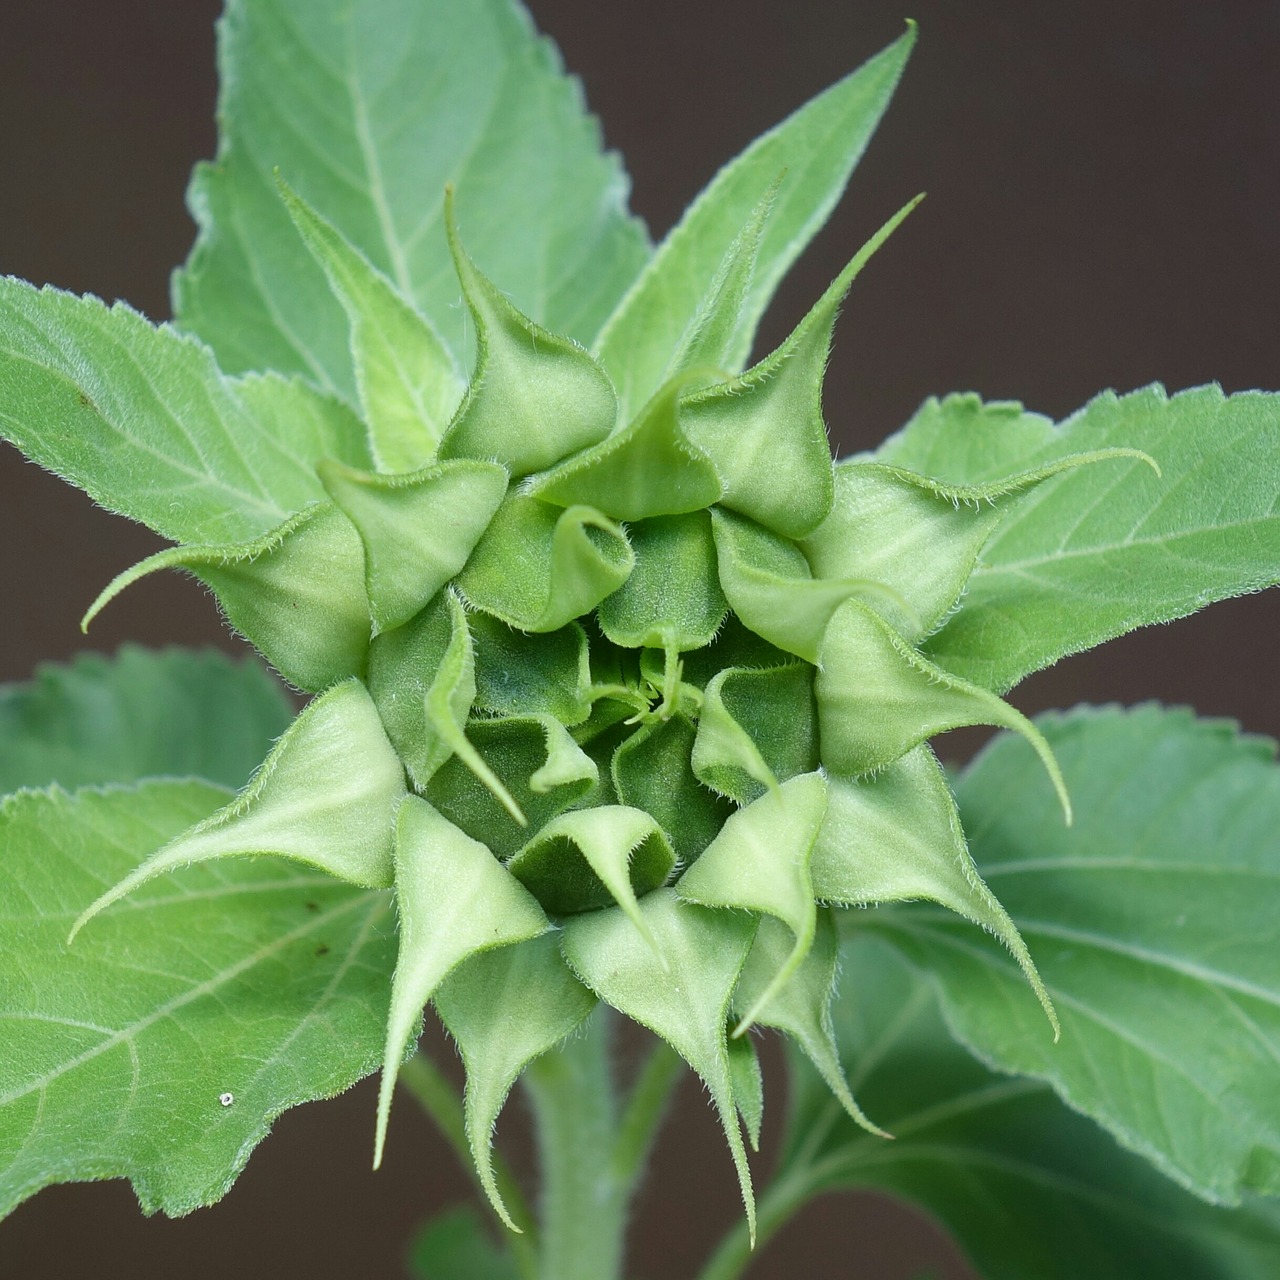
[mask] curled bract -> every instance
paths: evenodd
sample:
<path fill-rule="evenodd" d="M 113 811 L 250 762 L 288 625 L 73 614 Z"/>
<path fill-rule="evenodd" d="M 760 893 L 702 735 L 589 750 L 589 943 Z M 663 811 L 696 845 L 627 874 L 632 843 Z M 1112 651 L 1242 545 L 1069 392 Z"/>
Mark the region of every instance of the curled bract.
<path fill-rule="evenodd" d="M 922 655 L 920 644 L 956 604 L 988 538 L 1023 496 L 1064 468 L 1135 455 L 1111 449 L 965 490 L 871 459 L 832 463 L 821 413 L 821 384 L 838 307 L 854 277 L 908 210 L 888 222 L 776 351 L 745 371 L 735 366 L 753 266 L 775 193 L 771 187 L 728 252 L 657 388 L 632 414 L 594 355 L 526 318 L 468 256 L 447 199 L 446 230 L 476 338 L 475 368 L 465 388 L 426 320 L 317 212 L 284 187 L 287 208 L 346 311 L 372 471 L 331 459 L 317 468 L 326 497 L 251 543 L 175 546 L 120 576 L 94 607 L 152 568 L 184 567 L 208 584 L 232 622 L 294 686 L 316 695 L 238 799 L 158 852 L 82 914 L 75 927 L 154 876 L 197 859 L 262 854 L 298 859 L 362 886 L 394 887 L 400 928 L 376 1129 L 380 1159 L 397 1069 L 431 1001 L 460 1045 L 468 1074 L 466 1128 L 483 1186 L 507 1222 L 489 1159 L 490 1129 L 515 1078 L 604 1001 L 667 1039 L 708 1085 L 754 1217 L 741 1123 L 754 1142 L 762 1108 L 758 1065 L 745 1031 L 758 1022 L 794 1038 L 852 1117 L 872 1130 L 846 1084 L 827 1014 L 835 983 L 834 908 L 931 898 L 995 934 L 1013 952 L 1056 1030 L 1053 1010 L 1018 930 L 976 873 L 930 735 L 964 724 L 1002 725 L 1028 738 L 1070 813 L 1055 759 L 1034 726 L 994 693 L 961 680 Z"/>

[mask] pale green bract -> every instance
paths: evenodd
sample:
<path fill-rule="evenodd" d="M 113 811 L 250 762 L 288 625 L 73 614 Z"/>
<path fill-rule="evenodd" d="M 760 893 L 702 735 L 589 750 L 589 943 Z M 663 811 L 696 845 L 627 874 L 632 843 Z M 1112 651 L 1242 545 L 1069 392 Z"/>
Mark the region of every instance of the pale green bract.
<path fill-rule="evenodd" d="M 357 20 L 352 5 L 233 0 L 223 24 L 225 137 L 192 189 L 202 238 L 175 286 L 182 332 L 92 300 L 0 281 L 0 428 L 31 457 L 180 543 L 123 572 L 90 608 L 86 622 L 140 575 L 175 566 L 205 582 L 231 622 L 308 702 L 234 799 L 197 783 L 150 782 L 133 791 L 21 794 L 0 811 L 22 853 L 4 871 L 35 905 L 54 892 L 34 851 L 43 833 L 72 870 L 37 942 L 65 968 L 119 961 L 133 920 L 192 928 L 221 897 L 275 895 L 271 912 L 236 907 L 215 968 L 95 1021 L 34 981 L 8 991 L 0 1015 L 20 1025 L 21 1052 L 0 1070 L 4 1201 L 55 1178 L 127 1174 L 147 1202 L 176 1212 L 217 1197 L 276 1110 L 382 1067 L 374 1159 L 382 1159 L 396 1077 L 431 1002 L 461 1048 L 468 1079 L 462 1133 L 491 1206 L 518 1230 L 488 1147 L 511 1084 L 606 1003 L 661 1036 L 703 1079 L 724 1129 L 753 1235 L 757 1212 L 744 1138 L 758 1142 L 764 1097 L 751 1027 L 783 1031 L 821 1082 L 852 1155 L 815 1186 L 859 1175 L 900 1109 L 892 1091 L 864 1115 L 833 1019 L 839 909 L 923 899 L 952 914 L 876 913 L 912 957 L 974 956 L 941 983 L 949 1016 L 984 1057 L 1052 1079 L 1066 1097 L 1208 1197 L 1274 1184 L 1276 1119 L 1257 1098 L 1221 1169 L 1177 1135 L 1151 1135 L 1133 1097 L 1102 1092 L 1070 1055 L 1054 1060 L 1063 1001 L 974 860 L 950 785 L 927 740 L 959 725 L 1003 726 L 1024 744 L 1007 808 L 1042 808 L 1039 830 L 1067 831 L 1074 799 L 1054 741 L 999 696 L 1026 672 L 1096 640 L 1278 579 L 1277 396 L 1147 392 L 1098 400 L 1060 429 L 1013 406 L 936 400 L 875 456 L 832 462 L 820 392 L 838 309 L 858 273 L 915 204 L 891 216 L 778 348 L 746 368 L 756 323 L 779 279 L 837 200 L 903 69 L 914 31 L 796 113 L 725 168 L 653 255 L 622 206 L 620 170 L 525 16 L 503 0 L 414 5 L 378 0 L 378 21 Z M 274 946 L 261 935 L 280 916 L 282 947 L 310 947 L 313 927 L 284 917 L 303 889 L 325 924 L 317 1014 L 295 1034 L 322 1040 L 349 990 L 373 989 L 330 1071 L 300 1070 L 283 1094 L 253 1093 L 255 1113 L 188 1147 L 168 1182 L 129 1122 L 36 1172 L 46 1124 L 79 1122 L 87 1088 L 120 1089 L 118 1045 L 146 1072 L 167 1011 L 231 999 Z M 115 781 L 99 747 L 64 762 L 71 782 Z M 386 992 L 385 889 L 394 890 L 399 954 Z M 478 132 L 456 138 L 430 119 L 443 100 Z M 244 1046 L 288 1072 L 288 1040 Z M 275 692 L 260 699 L 264 737 L 282 729 Z M 1233 485 L 1224 456 L 1248 450 L 1249 484 Z M 330 103 L 326 133 L 303 107 L 310 93 Z M 90 869 L 94 832 L 113 849 Z M 986 966 L 995 992 L 968 993 Z M 1251 1152 L 1271 1173 L 1243 1178 Z M 430 46 L 430 75 L 409 55 Z M 138 774 L 171 771 L 147 756 Z"/>

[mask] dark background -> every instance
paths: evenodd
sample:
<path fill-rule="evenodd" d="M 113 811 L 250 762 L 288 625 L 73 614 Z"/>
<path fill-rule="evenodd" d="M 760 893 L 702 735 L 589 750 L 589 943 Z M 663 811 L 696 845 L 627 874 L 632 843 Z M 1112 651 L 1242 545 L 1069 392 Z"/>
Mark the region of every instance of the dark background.
<path fill-rule="evenodd" d="M 926 394 L 968 388 L 1061 418 L 1105 386 L 1125 391 L 1157 379 L 1173 390 L 1217 378 L 1227 390 L 1280 387 L 1276 302 L 1280 295 L 1280 6 L 1273 2 L 983 3 L 712 0 L 536 0 L 537 21 L 557 39 L 635 179 L 634 206 L 660 237 L 715 170 L 757 134 L 898 35 L 907 14 L 920 20 L 921 39 L 897 99 L 835 217 L 785 286 L 761 339 L 770 346 L 792 326 L 866 236 L 919 189 L 930 196 L 858 281 L 840 323 L 825 400 L 829 425 L 844 451 L 870 446 L 902 422 Z M 181 199 L 191 163 L 214 152 L 213 0 L 118 0 L 110 4 L 7 0 L 0 12 L 0 272 L 132 302 L 156 320 L 167 317 L 167 276 L 194 236 Z M 142 1219 L 125 1183 L 48 1189 L 0 1227 L 0 1274 L 8 1276 L 397 1276 L 401 1241 L 424 1213 L 466 1193 L 451 1156 L 403 1101 L 383 1173 L 368 1173 L 374 1096 L 367 1083 L 342 1099 L 286 1114 L 223 1205 L 176 1223 Z M 65 658 L 86 645 L 76 626 L 83 607 L 114 574 L 158 546 L 149 533 L 109 515 L 0 446 L 0 679 L 25 679 L 40 658 Z M 1273 666 L 1280 601 L 1274 592 L 1214 607 L 1194 619 L 1136 634 L 1029 679 L 1013 698 L 1028 713 L 1081 700 L 1188 702 L 1261 733 L 1280 734 L 1280 698 Z M 634 1275 L 685 1277 L 739 1210 L 730 1163 L 700 1089 L 687 1086 L 667 1130 L 635 1223 Z M 838 1198 L 819 1203 L 762 1253 L 751 1276 L 906 1280 L 928 1266 L 940 1280 L 969 1276 L 930 1227 L 877 1200 Z M 202 591 L 174 574 L 145 579 L 96 623 L 92 645 L 108 650 L 124 639 L 234 646 Z M 768 1088 L 775 1122 L 783 1100 L 776 1064 Z M 504 1134 L 521 1128 L 518 1103 L 504 1120 Z"/>

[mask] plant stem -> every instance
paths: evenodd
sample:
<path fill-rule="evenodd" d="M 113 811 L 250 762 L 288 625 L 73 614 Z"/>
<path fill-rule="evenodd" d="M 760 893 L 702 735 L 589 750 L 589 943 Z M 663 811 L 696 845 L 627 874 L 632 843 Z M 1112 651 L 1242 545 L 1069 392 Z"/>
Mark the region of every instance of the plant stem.
<path fill-rule="evenodd" d="M 541 1280 L 620 1280 L 627 1202 L 631 1179 L 619 1178 L 615 1163 L 617 1121 L 615 1097 L 609 1068 L 610 1020 L 599 1012 L 589 1020 L 585 1030 L 531 1065 L 523 1078 L 533 1106 L 542 1177 Z"/>
<path fill-rule="evenodd" d="M 682 1059 L 663 1041 L 657 1040 L 633 1085 L 619 1126 L 614 1146 L 612 1166 L 615 1178 L 631 1193 L 647 1164 L 650 1152 L 673 1089 L 683 1071 Z"/>
<path fill-rule="evenodd" d="M 398 1078 L 432 1120 L 470 1176 L 479 1196 L 497 1226 L 503 1243 L 509 1250 L 525 1280 L 538 1280 L 537 1237 L 533 1216 L 519 1186 L 505 1163 L 497 1153 L 493 1153 L 493 1166 L 500 1193 L 513 1219 L 521 1228 L 522 1234 L 514 1234 L 496 1217 L 475 1173 L 475 1167 L 465 1132 L 464 1109 L 455 1089 L 431 1059 L 419 1052 L 401 1066 Z"/>

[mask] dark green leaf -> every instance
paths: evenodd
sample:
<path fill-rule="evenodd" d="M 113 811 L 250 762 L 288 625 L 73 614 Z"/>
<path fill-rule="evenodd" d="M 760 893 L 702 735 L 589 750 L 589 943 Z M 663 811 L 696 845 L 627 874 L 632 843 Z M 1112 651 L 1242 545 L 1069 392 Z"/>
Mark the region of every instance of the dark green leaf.
<path fill-rule="evenodd" d="M 691 759 L 696 730 L 686 714 L 678 712 L 667 720 L 653 719 L 632 733 L 613 755 L 612 778 L 620 802 L 644 810 L 657 818 L 682 863 L 691 862 L 716 835 L 734 807 L 699 782 L 692 770 Z"/>
<path fill-rule="evenodd" d="M 599 344 L 600 359 L 618 387 L 625 419 L 653 394 L 682 335 L 696 315 L 732 242 L 782 171 L 786 171 L 762 235 L 750 294 L 738 317 L 735 343 L 723 345 L 728 366 L 736 371 L 748 356 L 756 325 L 780 279 L 830 214 L 888 103 L 914 41 L 914 29 L 765 134 L 721 170 L 666 239 L 604 329 Z"/>
<path fill-rule="evenodd" d="M 411 1273 L 418 1280 L 519 1280 L 521 1274 L 512 1260 L 490 1237 L 474 1207 L 468 1205 L 445 1211 L 433 1219 L 419 1231 L 411 1243 L 408 1263 Z"/>
<path fill-rule="evenodd" d="M 800 1177 L 808 1194 L 836 1188 L 877 1188 L 914 1201 L 950 1229 L 981 1274 L 991 1280 L 1130 1280 L 1175 1276 L 1180 1280 L 1270 1280 L 1280 1266 L 1280 1216 L 1273 1203 L 1257 1200 L 1234 1212 L 1200 1203 L 1112 1140 L 1086 1119 L 1068 1110 L 1039 1082 L 994 1074 L 966 1054 L 947 1034 L 930 992 L 882 942 L 865 938 L 843 949 L 843 982 L 848 992 L 836 1004 L 836 1024 L 841 1050 L 861 1100 L 896 1138 L 890 1143 L 866 1134 L 841 1115 L 814 1071 L 793 1054 L 800 1108 L 788 1144 L 817 1132 L 825 1134 Z M 797 1146 L 789 1144 L 784 1169 L 799 1155 Z"/>
<path fill-rule="evenodd" d="M 129 1177 L 145 1210 L 178 1215 L 222 1198 L 275 1117 L 290 1106 L 343 1091 L 378 1065 L 393 955 L 388 898 L 273 859 L 234 859 L 185 869 L 145 887 L 66 948 L 66 932 L 80 907 L 133 869 L 154 849 L 225 802 L 226 792 L 198 782 L 154 781 L 126 791 L 21 794 L 0 805 L 0 955 L 0 1040 L 0 1214 L 50 1182 Z"/>
<path fill-rule="evenodd" d="M 42 664 L 31 683 L 0 687 L 0 793 L 57 783 L 68 790 L 87 785 L 130 782 L 153 776 L 197 777 L 226 786 L 241 787 L 294 714 L 283 688 L 253 659 L 234 661 L 215 651 L 145 650 L 129 644 L 111 658 L 85 653 L 68 664 Z"/>
<path fill-rule="evenodd" d="M 360 467 L 368 462 L 362 427 L 348 408 L 302 385 L 276 376 L 235 381 L 223 377 L 207 347 L 167 326 L 154 327 L 132 308 L 0 278 L 0 433 L 38 463 L 86 491 L 101 505 L 144 523 L 168 539 L 193 542 L 236 542 L 253 538 L 324 495 L 313 467 L 320 457 L 332 456 Z"/>
<path fill-rule="evenodd" d="M 446 0 L 369 0 L 356 11 L 341 0 L 320 0 L 300 6 L 279 0 L 231 0 L 220 29 L 221 137 L 217 161 L 197 170 L 188 199 L 202 231 L 187 267 L 175 280 L 175 310 L 183 324 L 209 341 L 227 370 L 267 367 L 298 372 L 356 402 L 346 317 L 292 226 L 275 188 L 275 168 L 429 319 L 462 369 L 470 364 L 442 218 L 445 186 L 455 185 L 463 233 L 480 266 L 536 321 L 588 344 L 648 256 L 644 231 L 625 211 L 626 180 L 614 155 L 601 153 L 598 124 L 584 113 L 579 85 L 562 74 L 554 46 L 536 37 L 525 12 L 505 0 L 463 5 Z"/>
<path fill-rule="evenodd" d="M 903 456 L 926 461 L 945 478 L 994 479 L 1081 451 L 1120 446 L 1142 450 L 1159 464 L 1161 475 L 1139 461 L 1084 467 L 1048 481 L 1021 500 L 986 549 L 959 608 L 925 645 L 936 662 L 965 677 L 1001 692 L 1030 672 L 1139 626 L 1180 617 L 1216 600 L 1260 589 L 1280 580 L 1280 395 L 1252 391 L 1227 397 L 1214 385 L 1169 396 L 1157 385 L 1122 397 L 1106 392 L 1056 429 L 1029 415 L 978 413 L 970 400 L 925 406 L 917 450 L 914 424 L 892 442 L 885 457 L 901 464 Z"/>
<path fill-rule="evenodd" d="M 1212 1200 L 1234 1204 L 1245 1191 L 1280 1191 L 1280 1094 L 1275 1085 L 1280 1055 L 1280 774 L 1270 742 L 1236 736 L 1232 726 L 1146 705 L 1133 711 L 1088 710 L 1041 721 L 1077 802 L 1077 822 L 1069 830 L 1053 820 L 1053 800 L 1026 745 L 1002 735 L 961 778 L 956 794 L 978 867 L 1026 939 L 1063 1025 L 1056 1047 L 1015 967 L 1000 951 L 925 907 L 867 917 L 936 975 L 950 1024 L 987 1062 L 1049 1080 L 1062 1096 L 1175 1178 Z"/>

